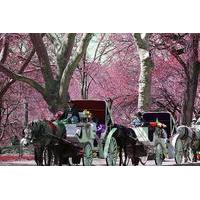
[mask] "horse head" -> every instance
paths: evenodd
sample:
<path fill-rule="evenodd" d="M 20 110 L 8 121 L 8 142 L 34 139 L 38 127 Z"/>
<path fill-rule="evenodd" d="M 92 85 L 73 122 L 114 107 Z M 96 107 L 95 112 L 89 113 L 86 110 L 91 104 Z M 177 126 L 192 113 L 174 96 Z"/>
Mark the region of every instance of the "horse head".
<path fill-rule="evenodd" d="M 41 133 L 42 123 L 41 125 L 40 121 L 32 121 L 32 122 L 28 124 L 26 128 L 23 130 L 23 134 L 24 136 L 20 142 L 22 144 L 20 145 L 27 146 L 31 144 L 32 144 L 39 139 L 40 131 Z"/>

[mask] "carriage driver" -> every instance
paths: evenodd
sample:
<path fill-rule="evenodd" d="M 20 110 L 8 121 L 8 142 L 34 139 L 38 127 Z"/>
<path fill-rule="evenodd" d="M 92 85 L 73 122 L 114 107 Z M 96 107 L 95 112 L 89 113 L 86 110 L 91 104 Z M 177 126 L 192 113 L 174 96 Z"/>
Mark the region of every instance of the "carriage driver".
<path fill-rule="evenodd" d="M 135 116 L 137 117 L 134 119 L 133 120 L 131 123 L 131 125 L 136 126 L 134 127 L 144 126 L 145 122 L 145 120 L 143 118 L 143 114 L 141 112 L 137 112 Z"/>
<path fill-rule="evenodd" d="M 68 101 L 68 106 L 67 108 L 59 119 L 60 120 L 62 120 L 67 119 L 68 123 L 76 123 L 80 122 L 80 118 L 78 110 L 76 109 L 74 103 L 72 101 Z"/>

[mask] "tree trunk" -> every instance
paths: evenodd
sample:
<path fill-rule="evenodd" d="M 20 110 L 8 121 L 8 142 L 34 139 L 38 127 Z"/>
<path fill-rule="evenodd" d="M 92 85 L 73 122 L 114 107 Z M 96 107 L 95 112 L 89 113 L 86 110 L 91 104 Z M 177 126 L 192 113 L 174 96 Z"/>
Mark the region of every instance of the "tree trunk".
<path fill-rule="evenodd" d="M 189 58 L 187 69 L 188 67 L 188 72 L 189 72 L 187 77 L 186 88 L 184 94 L 183 104 L 182 111 L 181 124 L 190 125 L 192 120 L 194 108 L 195 101 L 197 90 L 199 73 L 200 69 L 200 64 L 198 61 L 198 53 L 199 39 L 199 35 L 197 34 L 192 34 L 192 49 L 190 59 Z"/>
<path fill-rule="evenodd" d="M 199 71 L 200 67 L 199 63 L 195 63 L 193 67 L 191 77 L 188 81 L 187 79 L 186 89 L 184 93 L 184 97 L 182 111 L 181 124 L 190 125 L 192 120 L 194 108 L 195 101 L 197 90 L 198 83 Z"/>
<path fill-rule="evenodd" d="M 88 99 L 88 93 L 87 95 L 88 91 L 87 93 L 88 89 L 87 91 L 88 82 L 87 84 L 88 80 L 87 82 L 88 77 L 86 72 L 83 72 L 81 84 L 81 95 L 82 99 Z"/>
<path fill-rule="evenodd" d="M 24 104 L 24 126 L 26 127 L 28 124 L 28 104 L 27 100 Z"/>
<path fill-rule="evenodd" d="M 143 111 L 148 111 L 149 109 L 150 104 L 151 100 L 151 82 L 152 72 L 154 65 L 151 58 L 149 50 L 149 43 L 148 45 L 149 34 L 145 34 L 145 36 L 146 37 L 142 38 L 141 34 L 136 34 L 138 33 L 134 34 L 135 40 L 137 44 L 139 57 L 140 59 L 140 74 L 139 81 L 138 100 L 138 110 Z"/>

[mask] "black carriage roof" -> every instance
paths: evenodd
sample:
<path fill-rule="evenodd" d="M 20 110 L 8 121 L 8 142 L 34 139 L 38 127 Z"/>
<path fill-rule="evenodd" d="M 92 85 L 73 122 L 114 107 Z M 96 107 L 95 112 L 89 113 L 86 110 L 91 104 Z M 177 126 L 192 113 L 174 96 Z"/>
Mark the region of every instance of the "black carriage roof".
<path fill-rule="evenodd" d="M 105 123 L 106 111 L 107 105 L 106 101 L 102 100 L 71 100 L 71 102 L 73 102 L 75 106 L 79 111 L 80 112 L 81 112 L 86 109 L 87 110 L 88 110 L 92 113 L 93 117 L 95 117 L 103 123 Z"/>
<path fill-rule="evenodd" d="M 158 120 L 159 122 L 164 123 L 167 127 L 166 129 L 168 137 L 169 137 L 173 134 L 175 133 L 173 133 L 175 130 L 174 131 L 175 127 L 175 121 L 171 113 L 169 112 L 144 112 L 143 115 L 144 120 L 148 122 L 154 122 Z"/>
<path fill-rule="evenodd" d="M 172 119 L 173 121 L 173 117 L 171 113 L 169 112 L 144 112 L 143 115 L 144 119 L 146 117 L 148 119 L 156 120 L 158 117 L 158 121 L 160 119 L 161 120 L 165 120 L 163 119 L 167 120 Z"/>

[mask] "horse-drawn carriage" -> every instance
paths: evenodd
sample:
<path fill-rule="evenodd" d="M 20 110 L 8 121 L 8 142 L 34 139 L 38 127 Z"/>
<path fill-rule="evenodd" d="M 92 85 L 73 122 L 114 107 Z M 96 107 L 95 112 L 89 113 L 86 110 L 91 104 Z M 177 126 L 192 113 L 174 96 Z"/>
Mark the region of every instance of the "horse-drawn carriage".
<path fill-rule="evenodd" d="M 144 112 L 143 117 L 145 122 L 143 126 L 141 127 L 132 127 L 132 129 L 136 136 L 136 141 L 134 145 L 128 145 L 127 151 L 127 155 L 130 160 L 132 160 L 132 164 L 133 164 L 137 165 L 139 161 L 144 165 L 147 161 L 149 156 L 154 156 L 156 165 L 161 165 L 165 157 L 170 153 L 169 150 L 170 145 L 168 141 L 169 141 L 169 139 L 176 131 L 175 121 L 172 115 L 168 112 Z"/>
<path fill-rule="evenodd" d="M 62 121 L 46 122 L 47 124 L 48 130 L 41 132 L 40 135 L 37 132 L 37 143 L 35 140 L 35 144 L 41 143 L 42 139 L 46 141 L 41 144 L 42 148 L 43 153 L 39 160 L 44 160 L 44 164 L 49 165 L 53 164 L 58 156 L 62 160 L 60 164 L 62 164 L 64 160 L 71 158 L 72 164 L 80 164 L 82 158 L 83 165 L 92 165 L 93 157 L 95 155 L 102 159 L 106 159 L 107 165 L 116 165 L 117 158 L 118 154 L 117 143 L 113 135 L 117 129 L 112 127 L 111 118 L 109 110 L 109 106 L 106 101 L 92 100 L 75 100 L 71 102 L 73 102 L 74 106 L 79 112 L 80 121 L 77 123 L 65 123 Z M 36 132 L 33 126 L 30 126 L 25 132 L 30 134 L 24 134 L 27 141 L 34 137 Z M 62 130 L 62 134 L 56 134 L 56 131 L 59 127 L 63 130 L 63 125 L 65 130 L 65 135 L 63 138 L 63 132 Z M 92 115 L 92 119 L 89 119 L 86 115 L 86 113 L 90 113 Z M 38 129 L 42 130 L 38 124 Z"/>
<path fill-rule="evenodd" d="M 175 163 L 179 165 L 188 162 L 196 162 L 197 160 L 197 151 L 200 151 L 200 122 L 198 119 L 198 121 L 193 123 L 190 127 L 183 125 L 179 126 L 177 129 L 177 134 L 173 136 L 172 143 L 175 149 Z"/>

